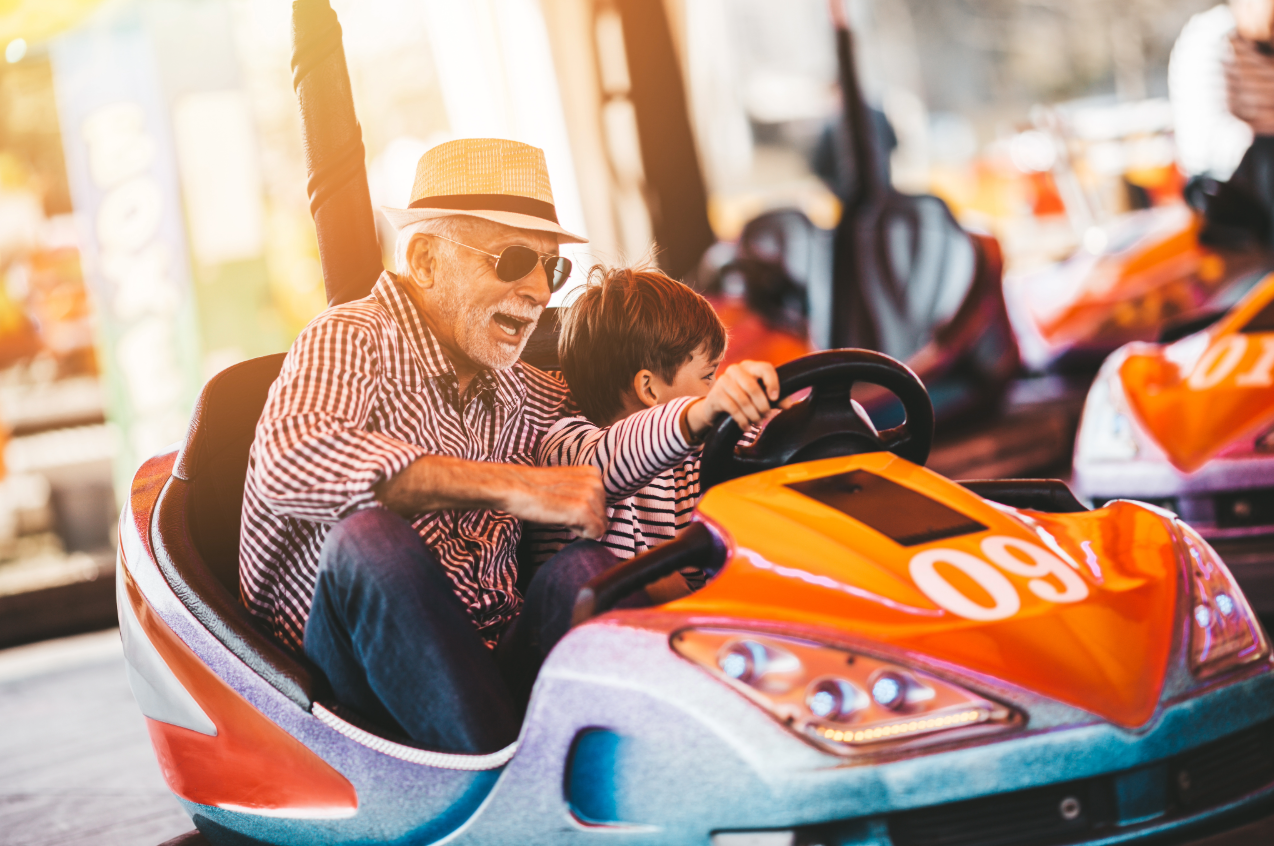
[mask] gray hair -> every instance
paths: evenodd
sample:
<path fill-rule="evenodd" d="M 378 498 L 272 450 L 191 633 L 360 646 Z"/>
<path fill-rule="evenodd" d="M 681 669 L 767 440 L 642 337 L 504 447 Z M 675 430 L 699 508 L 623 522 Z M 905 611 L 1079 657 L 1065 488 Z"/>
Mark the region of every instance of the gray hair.
<path fill-rule="evenodd" d="M 408 258 L 410 244 L 413 238 L 419 235 L 437 235 L 443 238 L 461 240 L 470 230 L 474 219 L 466 217 L 453 215 L 444 217 L 421 220 L 406 226 L 399 230 L 395 244 L 394 255 L 395 273 L 405 274 L 409 271 Z M 450 252 L 454 253 L 455 245 L 444 243 Z"/>

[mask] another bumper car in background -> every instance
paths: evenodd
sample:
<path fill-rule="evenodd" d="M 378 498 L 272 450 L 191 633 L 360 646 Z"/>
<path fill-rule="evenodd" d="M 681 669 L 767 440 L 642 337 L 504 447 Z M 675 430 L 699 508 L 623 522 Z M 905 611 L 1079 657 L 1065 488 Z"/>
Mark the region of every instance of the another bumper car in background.
<path fill-rule="evenodd" d="M 1078 370 L 1091 373 L 1114 349 L 1133 341 L 1154 341 L 1169 324 L 1178 325 L 1228 309 L 1274 266 L 1274 234 L 1266 175 L 1274 161 L 1274 144 L 1258 138 L 1227 183 L 1197 176 L 1184 185 L 1184 203 L 1177 202 L 1120 215 L 1105 226 L 1090 228 L 1085 234 L 1083 247 L 1063 262 L 1032 273 L 1010 276 L 1005 283 L 1006 300 L 1026 365 L 1036 370 Z"/>
<path fill-rule="evenodd" d="M 1036 272 L 1009 277 L 1005 282 L 1005 296 L 1025 364 L 1033 370 L 1076 370 L 1092 372 L 1106 356 L 1127 342 L 1154 340 L 1169 322 L 1183 321 L 1231 304 L 1274 266 L 1274 255 L 1251 239 L 1208 237 L 1217 227 L 1209 227 L 1204 215 L 1182 203 L 1131 212 L 1100 228 L 1090 229 L 1083 248 L 1064 261 Z"/>
<path fill-rule="evenodd" d="M 732 339 L 732 357 L 756 357 L 772 350 L 774 333 L 800 339 L 800 324 L 808 318 L 808 347 L 822 348 L 854 347 L 877 350 L 907 362 L 929 388 L 940 428 L 997 405 L 1019 367 L 1019 356 L 1001 290 L 1002 256 L 995 238 L 964 231 L 939 197 L 902 195 L 891 186 L 878 131 L 859 87 L 850 31 L 844 18 L 835 21 L 846 133 L 834 133 L 844 184 L 836 187 L 844 208 L 836 230 L 820 229 L 797 209 L 769 211 L 748 222 L 736 244 L 718 244 L 709 252 L 701 277 L 702 289 L 714 298 L 732 295 L 752 308 L 724 314 L 728 323 L 766 321 L 770 332 L 756 348 Z M 859 398 L 883 427 L 899 420 L 900 404 L 882 392 L 868 392 Z"/>
<path fill-rule="evenodd" d="M 1274 276 L 1268 276 L 1232 309 L 1171 326 L 1160 344 L 1132 343 L 1120 349 L 1105 362 L 1088 396 L 1074 456 L 1075 483 L 1081 494 L 1097 504 L 1122 498 L 1154 503 L 1178 514 L 1212 544 L 1230 566 L 1259 613 L 1274 614 Z"/>

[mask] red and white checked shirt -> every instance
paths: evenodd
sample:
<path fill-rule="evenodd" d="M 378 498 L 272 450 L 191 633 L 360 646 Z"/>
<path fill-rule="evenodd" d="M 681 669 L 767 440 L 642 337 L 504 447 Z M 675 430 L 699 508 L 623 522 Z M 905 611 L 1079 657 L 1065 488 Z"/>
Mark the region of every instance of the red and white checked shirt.
<path fill-rule="evenodd" d="M 481 371 L 461 399 L 453 367 L 394 277 L 386 272 L 366 298 L 329 309 L 308 325 L 293 345 L 271 390 L 255 433 L 244 494 L 240 566 L 242 599 L 282 642 L 300 650 L 316 582 L 321 544 L 332 524 L 363 508 L 379 507 L 372 488 L 424 455 L 445 455 L 468 460 L 533 465 L 542 437 L 558 420 L 578 414 L 564 381 L 521 362 L 504 371 Z M 516 517 L 496 510 L 428 512 L 416 516 L 411 522 L 454 583 L 456 592 L 489 642 L 519 610 L 516 551 L 523 525 Z M 606 440 L 590 462 L 601 469 L 609 500 L 621 499 L 685 457 L 689 449 L 679 430 L 679 405 L 649 410 Z"/>

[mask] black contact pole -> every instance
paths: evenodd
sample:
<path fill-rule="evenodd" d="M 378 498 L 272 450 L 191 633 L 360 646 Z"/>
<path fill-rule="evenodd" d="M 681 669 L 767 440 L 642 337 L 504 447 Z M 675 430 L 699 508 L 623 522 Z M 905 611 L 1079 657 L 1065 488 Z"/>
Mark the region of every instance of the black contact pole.
<path fill-rule="evenodd" d="M 319 251 L 328 303 L 334 305 L 366 296 L 384 268 L 369 194 L 361 129 L 356 117 L 339 22 L 328 0 L 294 0 L 292 71 L 302 119 L 302 133 L 308 177 L 308 193 L 318 239 Z"/>
<path fill-rule="evenodd" d="M 617 0 L 616 7 L 620 13 L 631 84 L 629 97 L 635 111 L 653 233 L 660 250 L 658 260 L 662 269 L 675 278 L 683 278 L 695 272 L 705 251 L 716 241 L 709 221 L 707 191 L 698 156 L 687 99 L 686 86 L 667 11 L 662 0 Z"/>
<path fill-rule="evenodd" d="M 842 98 L 844 123 L 852 174 L 834 237 L 833 255 L 831 347 L 860 346 L 877 349 L 876 329 L 862 292 L 864 274 L 869 273 L 860 256 L 860 229 L 872 221 L 871 211 L 884 193 L 885 186 L 881 186 L 875 159 L 876 153 L 872 136 L 872 121 L 859 85 L 852 39 L 843 0 L 828 0 L 836 39 L 839 77 Z"/>
<path fill-rule="evenodd" d="M 849 142 L 849 152 L 853 170 L 853 185 L 846 199 L 846 210 L 858 211 L 878 198 L 883 188 L 880 177 L 882 170 L 877 167 L 876 152 L 873 134 L 875 124 L 868 108 L 859 83 L 852 35 L 844 9 L 844 0 L 829 0 L 836 39 L 838 62 L 838 74 L 842 97 L 844 120 Z"/>

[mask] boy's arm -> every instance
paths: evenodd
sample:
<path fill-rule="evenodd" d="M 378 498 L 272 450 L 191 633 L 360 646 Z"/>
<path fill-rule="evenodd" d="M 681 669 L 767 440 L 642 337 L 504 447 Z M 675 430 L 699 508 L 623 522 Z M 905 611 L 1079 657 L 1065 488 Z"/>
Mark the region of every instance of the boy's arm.
<path fill-rule="evenodd" d="M 679 398 L 632 415 L 606 428 L 598 428 L 584 419 L 574 418 L 559 421 L 546 435 L 537 451 L 537 462 L 543 466 L 592 465 L 601 471 L 608 504 L 630 496 L 662 472 L 675 466 L 695 449 L 718 415 L 727 412 L 745 429 L 763 420 L 779 395 L 779 380 L 774 367 L 766 362 L 745 361 L 730 366 L 720 375 L 706 396 Z"/>
<path fill-rule="evenodd" d="M 661 473 L 681 463 L 697 447 L 686 438 L 681 421 L 687 408 L 697 400 L 692 397 L 684 397 L 634 414 L 608 427 L 600 428 L 580 417 L 559 421 L 544 437 L 537 452 L 537 462 L 543 466 L 591 465 L 600 470 L 608 504 L 623 499 L 639 490 Z"/>

